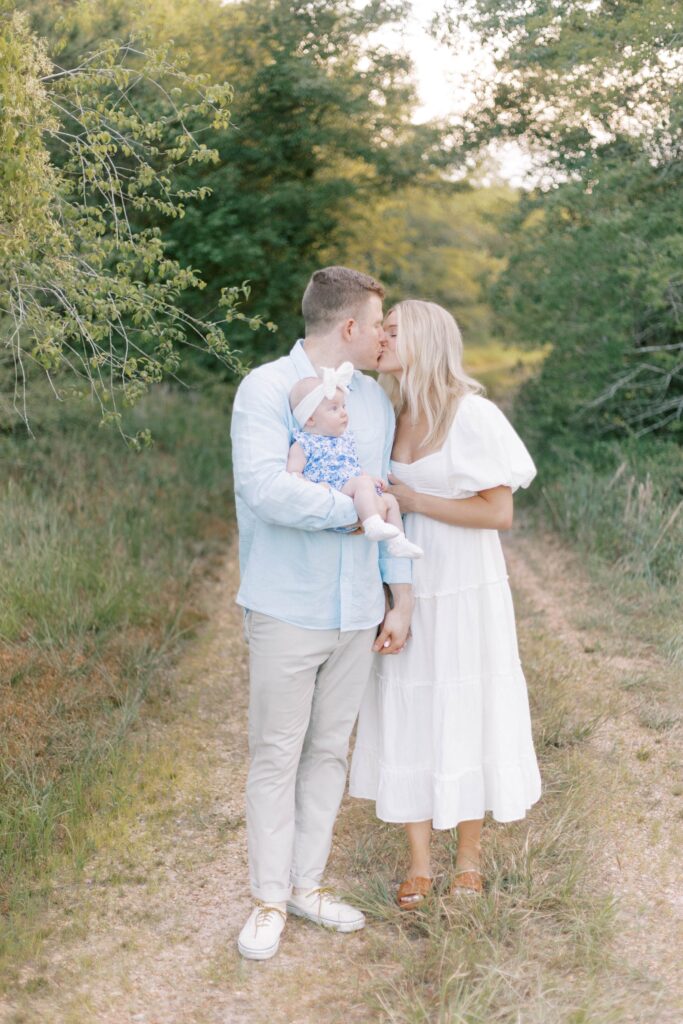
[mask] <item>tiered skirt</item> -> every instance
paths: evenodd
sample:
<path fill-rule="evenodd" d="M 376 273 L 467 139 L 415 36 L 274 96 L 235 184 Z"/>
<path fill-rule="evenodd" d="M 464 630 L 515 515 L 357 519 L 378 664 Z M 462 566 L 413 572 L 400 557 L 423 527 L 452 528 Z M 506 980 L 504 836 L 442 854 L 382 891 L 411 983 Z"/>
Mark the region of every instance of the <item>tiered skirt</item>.
<path fill-rule="evenodd" d="M 533 744 L 527 689 L 518 651 L 513 607 L 500 540 L 496 532 L 459 528 L 412 515 L 409 537 L 425 549 L 425 560 L 415 564 L 414 588 L 416 600 L 411 637 L 401 655 L 378 656 L 361 710 L 350 776 L 350 795 L 375 800 L 377 817 L 388 822 L 432 821 L 436 829 L 450 829 L 462 821 L 482 818 L 488 810 L 500 822 L 522 819 L 541 794 L 541 782 Z"/>

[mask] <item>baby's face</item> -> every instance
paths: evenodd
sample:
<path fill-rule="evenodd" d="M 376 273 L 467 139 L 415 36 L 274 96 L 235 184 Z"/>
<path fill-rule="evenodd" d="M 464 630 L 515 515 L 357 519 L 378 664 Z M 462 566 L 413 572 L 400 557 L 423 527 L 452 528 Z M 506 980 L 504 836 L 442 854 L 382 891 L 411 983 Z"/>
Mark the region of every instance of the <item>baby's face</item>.
<path fill-rule="evenodd" d="M 328 436 L 341 436 L 345 431 L 348 425 L 348 414 L 346 408 L 344 393 L 338 388 L 333 399 L 323 399 L 306 425 L 306 429 L 310 432 Z"/>

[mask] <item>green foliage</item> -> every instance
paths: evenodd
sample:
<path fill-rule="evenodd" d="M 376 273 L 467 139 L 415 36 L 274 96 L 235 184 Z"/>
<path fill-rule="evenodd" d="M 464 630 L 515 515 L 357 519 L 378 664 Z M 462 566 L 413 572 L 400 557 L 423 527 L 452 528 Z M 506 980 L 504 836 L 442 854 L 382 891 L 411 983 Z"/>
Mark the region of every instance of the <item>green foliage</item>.
<path fill-rule="evenodd" d="M 519 403 L 521 417 L 543 445 L 594 439 L 608 434 L 640 436 L 652 432 L 678 439 L 682 438 L 683 384 L 681 309 L 683 293 L 680 192 L 681 168 L 673 166 L 664 174 L 643 155 L 635 158 L 627 146 L 605 152 L 589 188 L 583 181 L 562 184 L 548 194 L 532 194 L 523 200 L 511 226 L 512 242 L 508 265 L 492 295 L 508 337 L 520 344 L 553 346 L 539 377 L 526 388 Z"/>
<path fill-rule="evenodd" d="M 542 500 L 556 530 L 578 545 L 585 555 L 590 553 L 619 568 L 624 577 L 646 582 L 650 586 L 661 584 L 672 589 L 672 598 L 680 592 L 683 581 L 683 493 L 680 488 L 681 474 L 680 450 L 675 444 L 612 443 L 591 451 L 589 459 L 572 457 L 565 451 L 556 451 L 556 464 L 551 469 L 547 462 L 541 489 Z"/>
<path fill-rule="evenodd" d="M 352 200 L 347 215 L 353 233 L 344 246 L 344 259 L 351 264 L 362 267 L 382 280 L 388 290 L 388 303 L 406 297 L 419 297 L 438 302 L 453 313 L 461 328 L 467 349 L 488 344 L 491 340 L 494 328 L 485 290 L 501 270 L 503 243 L 499 227 L 517 203 L 517 193 L 509 187 L 499 185 L 488 188 L 436 181 L 430 184 L 398 190 L 367 205 Z M 334 254 L 331 249 L 324 257 L 331 262 Z"/>
<path fill-rule="evenodd" d="M 215 282 L 227 271 L 249 278 L 257 306 L 280 326 L 280 346 L 284 351 L 301 332 L 300 300 L 309 275 L 318 265 L 348 260 L 346 242 L 361 230 L 379 196 L 427 176 L 454 158 L 441 131 L 432 126 L 415 127 L 409 120 L 415 98 L 409 57 L 376 42 L 378 29 L 398 22 L 407 12 L 403 2 L 357 4 L 349 0 L 244 0 L 215 9 L 208 4 L 209 30 L 189 26 L 182 40 L 192 52 L 204 52 L 210 64 L 223 67 L 236 90 L 232 113 L 235 131 L 207 137 L 222 157 L 219 166 L 198 168 L 199 180 L 212 189 L 211 197 L 165 231 L 175 257 L 203 266 L 208 282 L 207 295 L 190 297 L 193 312 L 215 296 Z M 242 333 L 244 350 L 262 360 L 268 353 L 258 352 L 259 340 Z"/>
<path fill-rule="evenodd" d="M 447 1 L 435 30 L 447 39 L 459 40 L 460 25 L 466 23 L 494 53 L 497 72 L 493 80 L 481 77 L 471 83 L 479 94 L 462 127 L 463 138 L 478 149 L 482 141 L 517 138 L 544 163 L 583 173 L 602 144 L 626 135 L 665 149 L 681 132 L 681 38 L 683 13 L 680 7 L 657 0 L 603 0 L 599 4 L 573 0 L 476 0 L 464 6 Z"/>
<path fill-rule="evenodd" d="M 666 440 L 683 438 L 683 277 L 681 273 L 683 209 L 680 205 L 683 95 L 682 15 L 654 0 L 586 5 L 568 1 L 550 5 L 538 0 L 523 4 L 510 0 L 495 4 L 482 0 L 469 6 L 467 20 L 496 51 L 497 78 L 483 92 L 463 133 L 474 146 L 501 139 L 520 139 L 546 171 L 545 187 L 528 196 L 509 226 L 508 264 L 492 295 L 501 326 L 516 344 L 553 346 L 539 379 L 525 388 L 518 402 L 525 427 L 535 435 L 540 454 L 559 445 L 588 448 L 605 435 L 637 437 L 654 433 Z"/>
<path fill-rule="evenodd" d="M 221 321 L 191 316 L 177 305 L 182 291 L 205 287 L 196 270 L 169 257 L 158 226 L 141 224 L 143 217 L 181 219 L 187 202 L 206 198 L 207 187 L 196 181 L 184 189 L 173 180 L 178 167 L 196 169 L 217 160 L 217 153 L 187 129 L 188 120 L 223 132 L 229 124 L 230 85 L 211 85 L 206 76 L 187 74 L 163 47 L 138 48 L 132 43 L 104 42 L 68 69 L 51 64 L 46 43 L 30 31 L 26 15 L 10 11 L 6 1 L 0 9 L 0 214 L 4 242 L 0 255 L 0 369 L 3 391 L 13 381 L 14 403 L 28 421 L 26 385 L 36 369 L 47 375 L 57 395 L 88 391 L 96 396 L 103 417 L 121 423 L 120 407 L 132 404 L 153 384 L 179 370 L 179 347 L 187 342 L 204 348 L 234 368 L 240 368 L 223 331 L 224 322 L 242 318 L 255 328 L 262 324 L 258 316 L 245 317 L 236 306 L 249 292 L 217 284 L 217 304 L 227 311 Z M 154 108 L 136 101 L 154 94 Z"/>
<path fill-rule="evenodd" d="M 121 455 L 121 446 L 109 430 L 98 431 L 82 444 L 93 414 L 92 401 L 72 402 L 67 412 L 56 403 L 50 404 L 43 384 L 43 411 L 37 413 L 37 438 L 27 441 L 19 431 L 4 440 L 6 464 L 13 467 L 2 495 L 2 522 L 0 536 L 4 557 L 0 637 L 12 643 L 28 631 L 37 647 L 83 642 L 127 625 L 156 626 L 164 609 L 155 596 L 175 573 L 182 578 L 193 530 L 201 528 L 203 518 L 213 515 L 211 501 L 219 496 L 225 505 L 230 471 L 224 440 L 230 434 L 226 411 L 196 396 L 168 392 L 126 413 L 123 428 L 131 435 L 152 427 L 156 441 L 149 451 Z"/>

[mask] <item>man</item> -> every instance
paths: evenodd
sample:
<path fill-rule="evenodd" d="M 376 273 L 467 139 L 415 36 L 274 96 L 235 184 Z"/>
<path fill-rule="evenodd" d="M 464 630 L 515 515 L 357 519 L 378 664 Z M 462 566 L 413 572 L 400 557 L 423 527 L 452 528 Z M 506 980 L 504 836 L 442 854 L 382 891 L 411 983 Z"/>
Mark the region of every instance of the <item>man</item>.
<path fill-rule="evenodd" d="M 358 524 L 352 498 L 285 472 L 294 422 L 287 397 L 296 381 L 349 361 L 359 370 L 375 370 L 385 342 L 382 324 L 383 287 L 373 278 L 345 267 L 330 267 L 313 273 L 301 303 L 307 332 L 287 356 L 253 370 L 241 384 L 235 397 L 232 426 L 233 460 L 240 549 L 241 585 L 236 601 L 245 608 L 245 628 L 250 658 L 249 742 L 251 759 L 247 785 L 247 826 L 251 890 L 257 902 L 239 936 L 238 949 L 248 959 L 267 959 L 276 953 L 288 911 L 339 931 L 353 931 L 365 926 L 362 913 L 320 888 L 345 783 L 348 741 L 370 673 L 373 650 L 389 655 L 401 649 L 407 636 L 412 608 L 409 560 L 388 558 L 379 546 L 353 533 Z M 386 480 L 395 420 L 389 401 L 375 380 L 356 371 L 349 385 L 347 407 L 363 470 Z M 392 608 L 386 611 L 382 580 L 392 589 Z"/>

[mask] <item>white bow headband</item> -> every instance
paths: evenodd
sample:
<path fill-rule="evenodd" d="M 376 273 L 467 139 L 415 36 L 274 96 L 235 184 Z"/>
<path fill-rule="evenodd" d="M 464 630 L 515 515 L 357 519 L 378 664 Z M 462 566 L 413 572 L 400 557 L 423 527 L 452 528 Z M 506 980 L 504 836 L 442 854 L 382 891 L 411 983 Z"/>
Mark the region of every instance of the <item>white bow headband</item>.
<path fill-rule="evenodd" d="M 303 398 L 293 410 L 293 416 L 302 427 L 314 412 L 323 399 L 332 399 L 338 387 L 344 392 L 348 392 L 348 387 L 354 372 L 354 365 L 349 361 L 341 364 L 336 370 L 328 367 L 321 367 L 322 373 L 322 382 Z"/>

